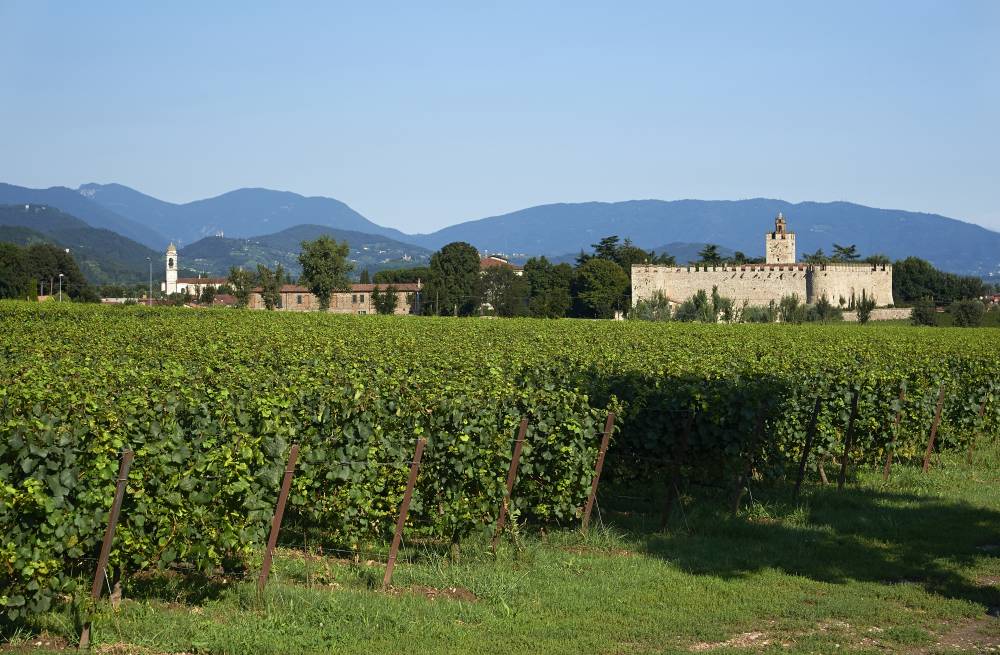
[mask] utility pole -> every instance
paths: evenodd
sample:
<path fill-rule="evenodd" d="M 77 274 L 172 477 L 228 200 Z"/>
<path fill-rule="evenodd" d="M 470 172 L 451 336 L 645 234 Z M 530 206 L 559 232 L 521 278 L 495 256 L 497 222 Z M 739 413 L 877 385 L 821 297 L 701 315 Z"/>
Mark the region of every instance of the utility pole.
<path fill-rule="evenodd" d="M 59 273 L 58 278 L 59 276 L 59 292 L 58 301 L 61 302 L 62 300 L 62 280 L 64 275 L 63 273 Z"/>

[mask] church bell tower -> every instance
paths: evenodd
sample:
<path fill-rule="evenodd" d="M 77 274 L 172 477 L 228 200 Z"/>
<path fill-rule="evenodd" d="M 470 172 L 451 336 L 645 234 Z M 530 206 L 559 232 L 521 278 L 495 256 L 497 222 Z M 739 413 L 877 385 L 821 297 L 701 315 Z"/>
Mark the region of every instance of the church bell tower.
<path fill-rule="evenodd" d="M 176 246 L 172 243 L 170 243 L 166 252 L 166 264 L 165 291 L 167 295 L 177 292 L 178 263 L 178 259 Z"/>
<path fill-rule="evenodd" d="M 795 234 L 787 231 L 786 220 L 780 211 L 775 220 L 775 231 L 765 234 L 765 258 L 766 264 L 794 264 L 796 260 Z"/>

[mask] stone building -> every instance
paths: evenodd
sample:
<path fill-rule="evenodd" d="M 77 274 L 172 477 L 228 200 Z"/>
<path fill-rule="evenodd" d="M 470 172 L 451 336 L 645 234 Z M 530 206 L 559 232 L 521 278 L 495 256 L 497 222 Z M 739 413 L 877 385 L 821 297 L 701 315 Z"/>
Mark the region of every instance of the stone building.
<path fill-rule="evenodd" d="M 415 283 L 376 284 L 353 284 L 350 292 L 339 292 L 331 294 L 329 313 L 366 315 L 377 313 L 372 297 L 372 292 L 377 288 L 380 293 L 387 291 L 390 286 L 394 288 L 397 298 L 394 314 L 401 315 L 419 313 L 422 285 L 419 281 Z M 306 287 L 292 284 L 282 285 L 276 310 L 287 311 L 319 311 L 319 300 Z M 251 295 L 248 305 L 251 309 L 266 309 L 259 287 Z"/>
<path fill-rule="evenodd" d="M 812 304 L 824 297 L 835 306 L 847 307 L 863 297 L 874 298 L 878 306 L 892 305 L 892 266 L 863 263 L 844 263 L 814 264 L 796 263 L 795 234 L 787 231 L 786 219 L 779 213 L 775 221 L 775 230 L 765 235 L 765 264 L 678 267 L 655 265 L 632 265 L 632 303 L 651 299 L 659 291 L 672 303 L 680 303 L 702 290 L 710 295 L 714 286 L 722 296 L 733 298 L 737 304 L 764 305 L 790 295 L 797 295 L 801 301 Z"/>

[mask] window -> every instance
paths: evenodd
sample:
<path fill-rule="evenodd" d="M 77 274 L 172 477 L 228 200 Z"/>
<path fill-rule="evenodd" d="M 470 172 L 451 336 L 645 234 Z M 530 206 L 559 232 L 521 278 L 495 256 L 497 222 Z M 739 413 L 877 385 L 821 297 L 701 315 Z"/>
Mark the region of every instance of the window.
<path fill-rule="evenodd" d="M 360 315 L 366 315 L 367 312 L 364 310 L 359 310 L 358 313 Z"/>
<path fill-rule="evenodd" d="M 362 295 L 359 295 L 359 302 L 363 304 L 365 302 L 365 298 L 364 294 L 360 294 Z"/>
<path fill-rule="evenodd" d="M 356 304 L 358 302 L 357 295 L 355 294 L 353 295 L 352 296 L 352 304 Z"/>
<path fill-rule="evenodd" d="M 296 303 L 300 305 L 302 304 L 302 295 L 297 295 L 296 298 Z"/>

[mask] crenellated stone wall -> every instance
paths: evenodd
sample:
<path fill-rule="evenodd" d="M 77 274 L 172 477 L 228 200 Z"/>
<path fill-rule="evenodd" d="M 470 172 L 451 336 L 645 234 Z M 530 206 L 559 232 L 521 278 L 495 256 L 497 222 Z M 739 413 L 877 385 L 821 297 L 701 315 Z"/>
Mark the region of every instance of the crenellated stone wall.
<path fill-rule="evenodd" d="M 835 307 L 843 297 L 845 306 L 850 303 L 852 297 L 860 300 L 863 289 L 867 297 L 874 297 L 879 306 L 892 305 L 892 267 L 887 265 L 851 264 L 808 265 L 803 264 L 754 264 L 756 265 L 704 267 L 669 267 L 654 265 L 633 265 L 632 270 L 632 303 L 650 299 L 656 291 L 662 291 L 670 301 L 680 303 L 702 290 L 709 294 L 715 286 L 721 295 L 735 299 L 741 305 L 745 299 L 750 305 L 766 305 L 772 300 L 776 302 L 785 296 L 796 295 L 805 302 L 813 303 L 825 296 Z"/>
<path fill-rule="evenodd" d="M 634 305 L 638 301 L 651 298 L 657 290 L 664 292 L 668 299 L 677 303 L 682 302 L 702 290 L 710 294 L 713 287 L 718 287 L 719 294 L 735 299 L 739 304 L 745 299 L 752 305 L 767 305 L 771 300 L 778 301 L 784 296 L 796 294 L 804 301 L 807 297 L 807 266 L 802 264 L 776 265 L 758 265 L 706 267 L 668 267 L 652 265 L 636 265 L 632 267 L 632 300 Z"/>
<path fill-rule="evenodd" d="M 845 306 L 850 304 L 853 298 L 860 301 L 863 289 L 866 296 L 874 299 L 879 307 L 894 304 L 892 292 L 892 265 L 853 264 L 827 264 L 811 266 L 812 287 L 809 295 L 811 303 L 825 296 L 834 306 L 840 305 L 842 298 Z"/>

